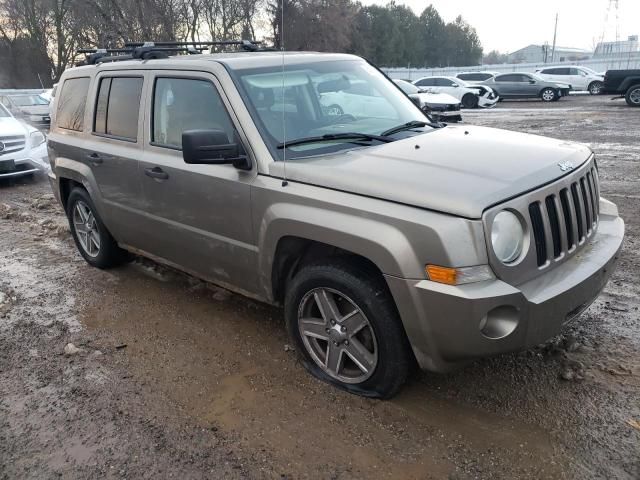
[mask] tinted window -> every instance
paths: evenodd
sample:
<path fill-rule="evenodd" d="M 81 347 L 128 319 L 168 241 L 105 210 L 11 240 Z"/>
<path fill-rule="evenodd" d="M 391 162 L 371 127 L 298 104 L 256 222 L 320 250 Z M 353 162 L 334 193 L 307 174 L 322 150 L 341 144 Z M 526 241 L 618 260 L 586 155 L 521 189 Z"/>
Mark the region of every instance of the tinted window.
<path fill-rule="evenodd" d="M 515 82 L 519 81 L 519 79 L 520 75 L 514 74 L 505 74 L 507 75 L 502 75 L 495 77 L 495 81 L 498 82 Z"/>
<path fill-rule="evenodd" d="M 57 113 L 56 122 L 58 127 L 78 131 L 83 131 L 83 126 L 85 109 L 90 80 L 88 77 L 67 79 L 64 83 L 57 104 Z"/>
<path fill-rule="evenodd" d="M 479 81 L 483 81 L 488 79 L 492 77 L 492 75 L 491 74 L 481 73 L 469 73 L 465 74 L 461 74 L 457 75 L 457 78 L 464 80 Z"/>
<path fill-rule="evenodd" d="M 581 75 L 582 73 L 581 71 L 575 68 L 571 68 L 570 70 L 569 68 L 569 74 L 572 75 Z"/>
<path fill-rule="evenodd" d="M 155 83 L 154 93 L 152 141 L 157 144 L 178 148 L 182 148 L 182 133 L 187 130 L 202 129 L 216 129 L 224 131 L 227 135 L 230 142 L 234 139 L 234 129 L 225 107 L 216 88 L 209 81 L 190 79 L 164 78 L 158 78 Z"/>
<path fill-rule="evenodd" d="M 143 79 L 131 77 L 113 77 L 101 79 L 96 104 L 96 110 L 94 124 L 94 132 L 134 140 L 137 138 L 138 121 Z"/>
<path fill-rule="evenodd" d="M 436 84 L 435 79 L 428 78 L 430 79 L 422 79 L 416 82 L 415 85 L 422 86 L 435 86 Z"/>
<path fill-rule="evenodd" d="M 436 85 L 439 86 L 444 86 L 446 87 L 451 86 L 455 83 L 454 82 L 448 79 L 444 78 L 438 78 L 436 82 Z"/>

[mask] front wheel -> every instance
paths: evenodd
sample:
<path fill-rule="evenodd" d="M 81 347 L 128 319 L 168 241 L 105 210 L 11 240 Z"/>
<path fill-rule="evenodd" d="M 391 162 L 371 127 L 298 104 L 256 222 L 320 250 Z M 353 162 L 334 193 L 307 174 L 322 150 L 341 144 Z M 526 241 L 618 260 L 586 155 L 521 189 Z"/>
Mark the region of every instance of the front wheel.
<path fill-rule="evenodd" d="M 464 108 L 471 109 L 475 108 L 478 106 L 478 102 L 479 100 L 477 96 L 473 94 L 469 93 L 468 93 L 463 96 L 462 101 L 462 105 Z"/>
<path fill-rule="evenodd" d="M 87 191 L 81 188 L 75 188 L 69 196 L 67 203 L 67 215 L 72 235 L 78 250 L 85 260 L 91 265 L 98 268 L 109 268 L 120 264 L 125 261 L 127 256 L 125 251 L 119 248 L 117 244 L 101 220 Z"/>
<path fill-rule="evenodd" d="M 335 259 L 334 261 L 305 266 L 295 275 L 287 289 L 285 300 L 285 314 L 288 331 L 305 367 L 316 377 L 352 393 L 368 397 L 388 398 L 396 394 L 405 382 L 411 365 L 410 347 L 393 301 L 383 280 L 379 273 L 344 259 Z"/>
<path fill-rule="evenodd" d="M 588 89 L 589 93 L 592 95 L 596 95 L 600 94 L 601 91 L 603 86 L 603 83 L 599 81 L 594 81 L 589 84 Z"/>
<path fill-rule="evenodd" d="M 555 90 L 552 88 L 544 88 L 541 92 L 540 94 L 540 98 L 544 101 L 546 102 L 550 102 L 555 100 L 557 95 Z"/>
<path fill-rule="evenodd" d="M 625 95 L 625 99 L 628 105 L 634 107 L 640 107 L 640 84 L 636 84 L 638 85 L 634 85 L 628 89 Z"/>

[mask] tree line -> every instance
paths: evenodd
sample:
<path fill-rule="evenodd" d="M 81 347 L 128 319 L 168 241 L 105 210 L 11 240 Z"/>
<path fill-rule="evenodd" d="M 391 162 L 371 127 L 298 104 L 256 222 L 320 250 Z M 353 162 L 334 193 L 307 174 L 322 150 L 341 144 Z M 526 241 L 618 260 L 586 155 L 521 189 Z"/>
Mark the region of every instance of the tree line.
<path fill-rule="evenodd" d="M 391 2 L 383 6 L 376 5 L 366 6 L 351 0 L 0 0 L 0 88 L 50 86 L 64 70 L 81 58 L 75 53 L 79 47 L 120 47 L 125 41 L 214 40 L 259 38 L 270 44 L 290 50 L 309 50 L 353 53 L 364 57 L 381 67 L 424 67 L 474 65 L 482 60 L 482 47 L 474 28 L 461 17 L 446 23 L 431 4 L 418 16 L 408 7 Z"/>

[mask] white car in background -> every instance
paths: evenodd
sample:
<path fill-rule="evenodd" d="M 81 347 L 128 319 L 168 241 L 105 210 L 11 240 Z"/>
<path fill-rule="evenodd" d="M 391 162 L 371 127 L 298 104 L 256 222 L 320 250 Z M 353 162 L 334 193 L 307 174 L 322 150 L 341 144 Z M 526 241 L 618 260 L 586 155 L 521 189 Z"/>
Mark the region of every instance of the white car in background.
<path fill-rule="evenodd" d="M 464 81 L 470 84 L 476 84 L 490 79 L 496 76 L 499 72 L 479 71 L 474 72 L 461 72 L 456 75 L 456 78 Z"/>
<path fill-rule="evenodd" d="M 599 94 L 604 84 L 604 75 L 597 73 L 589 68 L 576 66 L 560 67 L 556 66 L 536 70 L 536 73 L 542 78 L 549 81 L 560 82 L 570 84 L 573 91 L 587 91 L 593 95 Z"/>
<path fill-rule="evenodd" d="M 32 174 L 38 172 L 46 172 L 50 170 L 45 134 L 35 128 L 16 119 L 4 106 L 0 104 L 0 179 Z"/>
<path fill-rule="evenodd" d="M 446 93 L 460 100 L 463 108 L 480 108 L 494 107 L 497 103 L 499 99 L 498 95 L 490 87 L 483 85 L 474 85 L 454 77 L 438 76 L 424 77 L 413 82 L 414 85 L 418 87 L 423 91 L 434 93 Z"/>
<path fill-rule="evenodd" d="M 432 93 L 420 91 L 420 88 L 407 81 L 399 79 L 394 79 L 393 82 L 406 94 L 426 113 L 432 116 L 434 120 L 448 122 L 458 122 L 462 120 L 460 113 L 461 103 L 458 99 L 445 93 Z"/>

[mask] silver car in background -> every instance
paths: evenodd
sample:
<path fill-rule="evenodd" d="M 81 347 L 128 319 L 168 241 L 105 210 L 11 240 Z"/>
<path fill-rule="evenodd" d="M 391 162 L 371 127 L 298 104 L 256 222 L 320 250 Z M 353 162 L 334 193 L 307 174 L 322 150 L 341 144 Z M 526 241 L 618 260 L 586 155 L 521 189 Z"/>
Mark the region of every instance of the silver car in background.
<path fill-rule="evenodd" d="M 535 74 L 527 73 L 504 73 L 491 78 L 481 83 L 491 88 L 503 99 L 512 99 L 539 98 L 545 102 L 557 101 L 562 97 L 569 95 L 571 89 L 571 85 L 559 82 L 553 82 L 544 79 Z"/>

